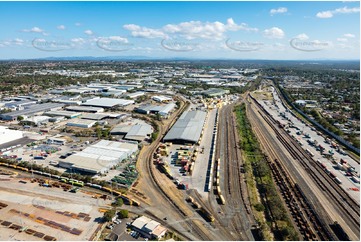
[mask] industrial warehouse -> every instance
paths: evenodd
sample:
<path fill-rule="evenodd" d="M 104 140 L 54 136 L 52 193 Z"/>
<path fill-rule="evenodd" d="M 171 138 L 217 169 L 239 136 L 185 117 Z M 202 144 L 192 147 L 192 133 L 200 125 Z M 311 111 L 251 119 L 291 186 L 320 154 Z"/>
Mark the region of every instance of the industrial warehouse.
<path fill-rule="evenodd" d="M 122 140 L 121 142 L 102 140 L 86 148 L 82 151 L 78 153 L 69 156 L 63 161 L 59 161 L 59 166 L 65 168 L 74 170 L 81 172 L 93 174 L 106 173 L 109 169 L 138 151 L 138 147 L 137 143 Z"/>
<path fill-rule="evenodd" d="M 174 109 L 176 106 L 176 104 L 174 103 L 170 103 L 166 105 L 143 105 L 134 109 L 135 112 L 145 114 L 152 114 L 150 113 L 158 114 L 162 116 L 166 116 L 170 114 Z"/>
<path fill-rule="evenodd" d="M 107 108 L 112 108 L 118 106 L 123 107 L 121 106 L 126 106 L 134 103 L 134 101 L 132 100 L 121 99 L 105 98 L 93 98 L 84 103 L 80 104 L 83 106 L 89 106 Z"/>
<path fill-rule="evenodd" d="M 23 108 L 25 109 L 2 114 L 0 114 L 0 119 L 10 121 L 16 120 L 19 116 L 31 116 L 36 114 L 40 114 L 47 111 L 52 111 L 57 110 L 65 106 L 64 104 L 54 103 L 45 103 L 41 104 L 36 104 L 29 106 Z"/>
<path fill-rule="evenodd" d="M 152 126 L 148 124 L 141 120 L 136 120 L 136 119 L 130 121 L 126 123 L 121 123 L 114 127 L 110 132 L 113 135 L 124 135 L 123 139 L 128 140 L 132 140 L 140 142 L 148 138 L 150 138 L 151 133 L 153 132 L 152 127 Z"/>
<path fill-rule="evenodd" d="M 183 113 L 163 139 L 164 142 L 170 142 L 183 144 L 189 143 L 193 144 L 198 142 L 201 136 L 207 114 L 206 112 L 202 111 L 189 111 L 184 113 Z"/>

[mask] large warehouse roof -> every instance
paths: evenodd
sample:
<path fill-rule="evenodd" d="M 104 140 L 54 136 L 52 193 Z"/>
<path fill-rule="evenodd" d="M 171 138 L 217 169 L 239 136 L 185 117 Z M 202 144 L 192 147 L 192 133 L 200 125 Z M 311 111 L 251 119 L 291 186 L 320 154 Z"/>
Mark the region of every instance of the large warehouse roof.
<path fill-rule="evenodd" d="M 132 100 L 121 99 L 105 98 L 95 98 L 97 99 L 92 99 L 82 104 L 82 105 L 87 106 L 101 107 L 110 108 L 116 106 L 124 106 L 129 105 L 134 103 L 134 101 Z"/>
<path fill-rule="evenodd" d="M 32 115 L 38 113 L 47 111 L 59 108 L 64 106 L 64 104 L 54 103 L 45 103 L 41 104 L 37 104 L 29 106 L 28 106 L 23 110 L 16 111 L 2 114 L 0 114 L 0 119 L 11 120 L 15 119 L 19 116 L 25 116 Z"/>
<path fill-rule="evenodd" d="M 84 112 L 89 112 L 94 113 L 99 112 L 103 112 L 104 110 L 103 108 L 95 107 L 78 106 L 69 106 L 64 109 L 71 111 Z"/>
<path fill-rule="evenodd" d="M 202 111 L 189 111 L 182 114 L 182 115 L 173 126 L 164 138 L 164 141 L 172 141 L 174 142 L 178 141 L 195 143 L 199 140 L 205 120 L 206 116 L 206 112 Z"/>
<path fill-rule="evenodd" d="M 0 126 L 0 145 L 14 140 L 19 139 L 23 137 L 23 133 L 22 131 L 12 130 L 8 129 L 8 127 L 2 126 Z"/>
<path fill-rule="evenodd" d="M 96 144 L 90 146 L 86 148 L 82 151 L 66 158 L 65 162 L 72 164 L 72 168 L 88 172 L 95 173 L 100 173 L 104 172 L 124 159 L 128 157 L 138 150 L 138 146 L 135 142 L 118 141 L 120 142 L 114 141 L 102 140 Z"/>
<path fill-rule="evenodd" d="M 132 140 L 141 141 L 145 139 L 146 137 L 152 133 L 152 126 L 148 124 L 137 124 L 133 126 L 132 127 L 124 138 L 128 140 Z"/>

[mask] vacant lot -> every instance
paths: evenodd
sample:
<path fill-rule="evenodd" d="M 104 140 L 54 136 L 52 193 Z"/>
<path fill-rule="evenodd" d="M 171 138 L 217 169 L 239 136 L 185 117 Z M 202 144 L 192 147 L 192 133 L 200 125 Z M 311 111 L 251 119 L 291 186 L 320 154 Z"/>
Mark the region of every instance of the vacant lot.
<path fill-rule="evenodd" d="M 0 185 L 0 240 L 78 240 L 89 240 L 99 225 L 103 214 L 98 209 L 107 205 L 109 201 L 93 198 L 91 193 L 87 193 L 80 191 L 76 193 L 65 192 L 59 188 L 53 188 L 41 187 L 36 183 L 32 183 L 28 180 L 10 177 L 6 178 L 2 174 Z M 21 180 L 27 183 L 19 182 Z"/>

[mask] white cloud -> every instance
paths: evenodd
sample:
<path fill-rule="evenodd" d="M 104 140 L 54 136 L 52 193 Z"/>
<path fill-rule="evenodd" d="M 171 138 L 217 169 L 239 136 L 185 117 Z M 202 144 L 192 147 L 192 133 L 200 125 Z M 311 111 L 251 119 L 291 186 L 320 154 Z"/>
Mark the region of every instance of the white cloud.
<path fill-rule="evenodd" d="M 225 24 L 218 21 L 214 22 L 206 22 L 196 21 L 184 22 L 177 24 L 169 24 L 163 27 L 165 32 L 170 33 L 178 34 L 185 38 L 190 39 L 200 38 L 209 39 L 220 39 L 224 38 L 224 34 L 228 31 L 236 31 L 240 30 L 253 31 L 258 31 L 258 29 L 248 27 L 246 23 L 236 24 L 232 18 L 228 18 L 226 24 Z"/>
<path fill-rule="evenodd" d="M 270 12 L 271 15 L 283 13 L 285 13 L 289 10 L 288 9 L 284 7 L 280 7 L 277 9 L 271 9 Z"/>
<path fill-rule="evenodd" d="M 346 7 L 336 9 L 336 10 L 333 11 L 336 13 L 346 14 L 349 13 L 355 13 L 360 12 L 360 8 L 355 7 L 353 8 L 349 8 L 345 6 Z"/>
<path fill-rule="evenodd" d="M 166 38 L 167 36 L 165 33 L 160 30 L 144 27 L 139 26 L 139 25 L 132 24 L 128 24 L 123 26 L 124 29 L 131 31 L 131 35 L 135 37 L 148 38 Z"/>
<path fill-rule="evenodd" d="M 346 38 L 337 38 L 336 40 L 339 42 L 348 42 L 348 39 Z"/>
<path fill-rule="evenodd" d="M 283 38 L 285 34 L 283 30 L 277 27 L 272 27 L 272 28 L 264 30 L 263 34 L 264 34 L 265 37 L 272 39 L 279 39 Z"/>
<path fill-rule="evenodd" d="M 70 42 L 77 44 L 84 44 L 85 42 L 86 41 L 82 38 L 74 38 L 70 40 L 72 41 Z"/>
<path fill-rule="evenodd" d="M 64 25 L 60 25 L 56 27 L 58 28 L 57 29 L 61 30 L 65 30 L 66 27 Z"/>
<path fill-rule="evenodd" d="M 354 34 L 346 33 L 348 34 L 344 34 L 343 36 L 349 38 L 355 38 L 355 35 Z"/>
<path fill-rule="evenodd" d="M 110 36 L 108 37 L 101 37 L 96 39 L 96 41 L 101 41 L 101 42 L 106 44 L 111 42 L 114 41 L 124 43 L 129 43 L 128 39 L 120 36 Z"/>
<path fill-rule="evenodd" d="M 44 29 L 43 31 L 42 29 L 38 27 L 34 27 L 30 29 L 23 29 L 22 32 L 27 32 L 40 33 L 44 33 Z"/>
<path fill-rule="evenodd" d="M 85 30 L 84 33 L 88 35 L 93 35 L 94 34 L 92 30 Z"/>
<path fill-rule="evenodd" d="M 127 38 L 122 37 L 118 36 L 109 36 L 111 37 L 106 37 L 110 40 L 117 41 L 125 43 L 128 43 L 129 42 Z"/>
<path fill-rule="evenodd" d="M 316 15 L 316 17 L 321 18 L 331 18 L 333 17 L 333 13 L 330 11 L 324 11 L 322 12 L 318 12 Z"/>
<path fill-rule="evenodd" d="M 24 41 L 24 40 L 17 38 L 13 40 L 14 44 L 19 45 L 23 45 Z"/>
<path fill-rule="evenodd" d="M 296 38 L 302 40 L 306 40 L 310 38 L 304 33 L 297 35 Z"/>
<path fill-rule="evenodd" d="M 236 31 L 240 30 L 253 31 L 258 31 L 258 29 L 248 27 L 246 23 L 236 24 L 232 18 L 228 18 L 226 24 L 218 21 L 214 22 L 206 22 L 196 21 L 182 22 L 178 24 L 168 24 L 159 29 L 154 29 L 143 27 L 133 24 L 129 24 L 122 26 L 127 30 L 131 31 L 132 36 L 136 37 L 151 38 L 169 38 L 169 35 L 177 35 L 187 39 L 203 38 L 206 39 L 220 39 L 224 38 L 224 34 L 228 31 Z"/>
<path fill-rule="evenodd" d="M 316 17 L 321 18 L 331 18 L 335 15 L 333 14 L 344 14 L 355 13 L 360 12 L 360 8 L 355 7 L 353 8 L 349 8 L 345 6 L 346 7 L 336 9 L 334 10 L 330 10 L 319 12 L 316 15 Z"/>
<path fill-rule="evenodd" d="M 75 22 L 75 26 L 79 27 L 79 26 L 83 25 L 81 23 L 77 22 L 76 24 Z"/>

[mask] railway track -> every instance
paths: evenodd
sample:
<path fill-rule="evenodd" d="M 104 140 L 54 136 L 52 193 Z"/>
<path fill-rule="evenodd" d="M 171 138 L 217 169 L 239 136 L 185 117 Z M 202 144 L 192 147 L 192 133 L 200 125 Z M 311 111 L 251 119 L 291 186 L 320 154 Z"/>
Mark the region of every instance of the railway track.
<path fill-rule="evenodd" d="M 257 135 L 257 136 L 265 150 L 272 158 L 265 156 L 268 163 L 272 172 L 273 177 L 287 206 L 294 223 L 295 227 L 297 227 L 300 234 L 304 240 L 331 240 L 333 236 L 328 236 L 327 231 L 322 233 L 322 226 L 320 230 L 320 225 L 322 225 L 315 214 L 314 214 L 309 211 L 313 211 L 312 207 L 308 206 L 307 198 L 303 196 L 298 192 L 296 184 L 282 165 L 276 158 L 278 158 L 277 152 L 267 141 L 264 134 L 257 125 L 253 125 L 253 129 Z M 252 123 L 257 124 L 257 122 L 252 115 L 247 115 Z M 252 112 L 249 109 L 248 112 Z"/>
<path fill-rule="evenodd" d="M 192 221 L 186 219 L 193 214 L 185 212 L 178 204 L 168 193 L 163 187 L 161 183 L 157 177 L 155 173 L 155 167 L 152 161 L 152 157 L 155 152 L 162 137 L 159 134 L 156 141 L 154 141 L 149 149 L 147 154 L 145 158 L 146 166 L 148 174 L 150 174 L 151 178 L 151 182 L 153 183 L 153 187 L 162 194 L 162 195 L 181 216 L 184 220 L 183 223 L 187 225 L 189 231 L 192 231 L 192 233 L 197 235 L 197 237 L 203 240 L 211 240 L 207 233 L 199 228 L 197 224 Z M 185 105 L 181 111 L 180 109 L 178 116 L 186 109 Z M 164 133 L 161 125 L 159 125 L 160 129 L 161 129 L 159 133 L 162 134 Z M 168 128 L 172 125 L 170 124 L 167 128 Z"/>
<path fill-rule="evenodd" d="M 334 205 L 338 207 L 346 217 L 342 217 L 348 225 L 356 235 L 359 234 L 359 224 L 360 226 L 359 217 L 359 206 L 356 201 L 351 198 L 348 193 L 339 186 L 333 178 L 326 174 L 321 165 L 314 161 L 312 157 L 304 150 L 300 147 L 296 141 L 292 138 L 282 129 L 277 126 L 277 123 L 259 103 L 255 99 L 254 101 L 261 111 L 257 110 L 262 117 L 268 124 L 275 133 L 278 139 L 295 160 L 297 160 L 304 168 L 320 188 L 327 194 Z"/>
<path fill-rule="evenodd" d="M 225 212 L 230 225 L 234 232 L 234 236 L 236 240 L 254 240 L 253 236 L 250 232 L 250 225 L 252 220 L 250 210 L 246 205 L 242 190 L 243 188 L 240 171 L 240 165 L 241 159 L 238 153 L 238 139 L 236 131 L 236 126 L 233 111 L 235 104 L 229 104 L 231 105 L 224 106 L 221 111 L 220 120 L 218 129 L 220 130 L 219 140 L 217 144 L 216 160 L 219 159 L 224 169 L 224 179 L 224 192 L 225 206 L 221 205 L 221 210 Z M 217 189 L 218 186 L 213 187 Z M 222 194 L 216 194 L 219 196 Z"/>

